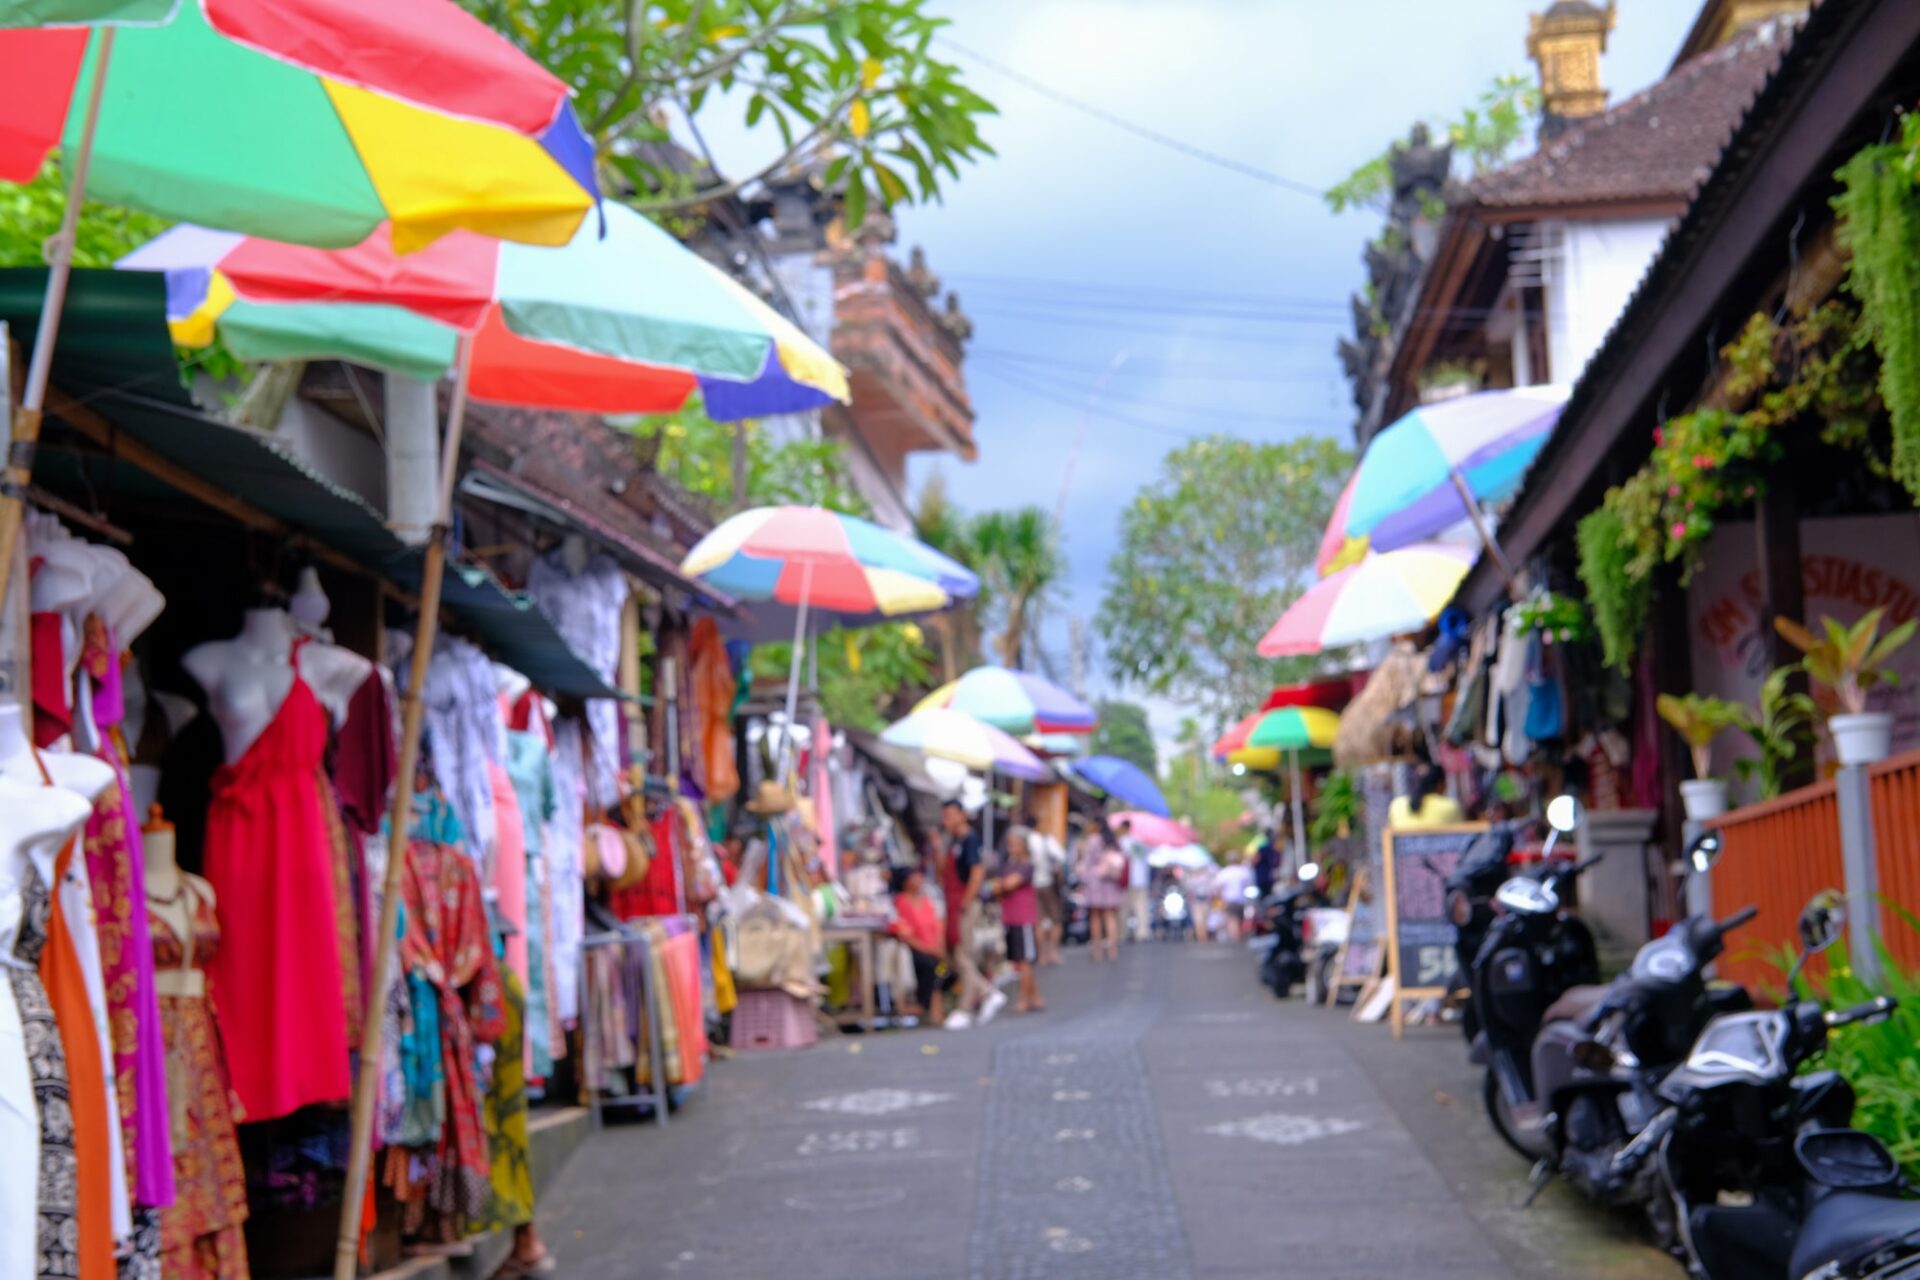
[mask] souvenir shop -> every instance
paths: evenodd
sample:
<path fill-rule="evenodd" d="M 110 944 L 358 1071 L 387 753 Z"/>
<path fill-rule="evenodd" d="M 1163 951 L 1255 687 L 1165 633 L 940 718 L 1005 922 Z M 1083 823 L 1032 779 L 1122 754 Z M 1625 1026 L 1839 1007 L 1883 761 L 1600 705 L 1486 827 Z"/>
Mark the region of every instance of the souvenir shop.
<path fill-rule="evenodd" d="M 527 1222 L 534 1212 L 528 1141 L 529 1105 L 641 1096 L 659 1111 L 700 1079 L 717 996 L 711 940 L 693 915 L 718 881 L 697 806 L 710 783 L 696 684 L 728 669 L 724 646 L 703 636 L 600 541 L 526 510 L 467 501 L 424 695 L 423 762 L 412 779 L 394 777 L 420 561 L 358 492 L 321 473 L 293 442 L 203 416 L 177 387 L 152 378 L 139 396 L 100 388 L 50 417 L 0 628 L 0 1090 L 0 1143 L 20 1154 L 0 1168 L 0 1276 L 310 1275 L 329 1269 L 349 1157 L 349 1109 L 373 1007 L 382 1029 L 365 1263 L 390 1266 L 404 1249 Z M 400 886 L 395 981 L 371 991 L 382 887 Z M 389 841 L 393 789 L 412 794 L 407 840 Z M 652 758 L 698 793 L 686 800 L 648 770 Z M 89 315 L 82 305 L 67 349 L 86 355 Z M 55 378 L 80 394 L 88 370 L 66 367 Z"/>

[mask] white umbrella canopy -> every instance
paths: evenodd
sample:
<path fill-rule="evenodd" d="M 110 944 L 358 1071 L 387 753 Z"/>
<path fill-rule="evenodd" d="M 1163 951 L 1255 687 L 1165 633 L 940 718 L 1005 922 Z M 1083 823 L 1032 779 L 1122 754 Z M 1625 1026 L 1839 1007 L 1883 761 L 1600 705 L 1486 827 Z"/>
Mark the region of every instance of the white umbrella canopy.
<path fill-rule="evenodd" d="M 1148 856 L 1149 865 L 1155 868 L 1178 867 L 1188 870 L 1196 870 L 1213 867 L 1217 864 L 1211 854 L 1203 847 L 1197 844 L 1162 847 L 1150 850 Z"/>

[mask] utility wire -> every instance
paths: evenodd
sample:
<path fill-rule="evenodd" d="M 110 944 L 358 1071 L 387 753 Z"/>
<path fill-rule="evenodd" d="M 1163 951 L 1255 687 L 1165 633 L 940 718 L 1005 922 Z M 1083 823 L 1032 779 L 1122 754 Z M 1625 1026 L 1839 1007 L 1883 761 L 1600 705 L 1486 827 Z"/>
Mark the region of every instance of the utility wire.
<path fill-rule="evenodd" d="M 1334 370 L 1323 368 L 1316 372 L 1302 370 L 1258 372 L 1248 364 L 1197 362 L 1183 360 L 1135 361 L 1131 356 L 1127 366 L 1112 371 L 1114 376 L 1150 378 L 1169 381 L 1202 380 L 1221 383 L 1294 384 L 1309 382 L 1318 383 L 1336 375 Z M 1011 349 L 970 345 L 967 349 L 968 360 L 983 358 L 998 363 L 1009 362 L 1042 370 L 1096 377 L 1107 371 L 1105 366 L 1063 360 Z M 1151 365 L 1157 363 L 1160 367 L 1132 367 L 1136 363 Z"/>
<path fill-rule="evenodd" d="M 1324 189 L 1194 145 L 1068 94 L 991 58 L 942 34 L 935 37 L 956 52 L 1044 97 L 1160 146 L 1222 169 L 1309 197 L 1319 204 L 1324 198 Z"/>
<path fill-rule="evenodd" d="M 1350 303 L 1345 299 L 1283 295 L 1266 292 L 1228 292 L 1021 275 L 949 271 L 941 273 L 951 282 L 963 283 L 990 293 L 1004 290 L 1016 295 L 1044 291 L 1043 296 L 1082 295 L 1093 298 L 1112 296 L 1131 301 L 1147 301 L 1175 299 L 1212 303 L 1263 306 L 1284 305 L 1345 311 Z"/>
<path fill-rule="evenodd" d="M 1118 424 L 1183 442 L 1219 432 L 1219 425 L 1185 428 L 1141 418 L 1102 404 L 1093 410 L 1093 416 Z M 1033 397 L 1079 411 L 1085 408 L 1087 396 L 1074 394 L 1002 368 L 982 366 L 979 371 Z M 1280 426 L 1327 430 L 1336 424 L 1327 419 L 1275 417 L 1265 418 L 1246 414 L 1209 409 L 1196 409 L 1189 412 L 1183 411 L 1183 416 L 1204 417 L 1215 423 L 1236 423 L 1258 426 Z M 1129 406 L 1137 402 L 1120 401 Z"/>
<path fill-rule="evenodd" d="M 1244 409 L 1196 403 L 1189 401 L 1173 401 L 1130 394 L 1120 394 L 1115 397 L 1115 402 L 1143 411 L 1164 413 L 1185 417 L 1211 417 L 1246 413 Z M 1003 371 L 1014 373 L 1040 386 L 1054 387 L 1064 395 L 1090 391 L 1086 381 L 1044 369 L 1016 368 Z M 1308 425 L 1307 419 L 1279 419 L 1299 425 Z M 1297 402 L 1301 397 L 1294 395 L 1283 397 L 1287 402 Z"/>

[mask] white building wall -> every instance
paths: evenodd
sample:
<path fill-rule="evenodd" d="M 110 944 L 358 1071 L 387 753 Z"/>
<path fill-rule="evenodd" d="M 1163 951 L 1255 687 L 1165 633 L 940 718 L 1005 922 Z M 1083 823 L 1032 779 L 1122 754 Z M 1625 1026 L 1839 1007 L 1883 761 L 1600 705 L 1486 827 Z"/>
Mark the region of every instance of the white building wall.
<path fill-rule="evenodd" d="M 1600 221 L 1541 222 L 1542 238 L 1557 249 L 1543 261 L 1551 381 L 1562 383 L 1574 382 L 1612 328 L 1664 240 L 1670 222 L 1664 219 L 1637 218 Z"/>

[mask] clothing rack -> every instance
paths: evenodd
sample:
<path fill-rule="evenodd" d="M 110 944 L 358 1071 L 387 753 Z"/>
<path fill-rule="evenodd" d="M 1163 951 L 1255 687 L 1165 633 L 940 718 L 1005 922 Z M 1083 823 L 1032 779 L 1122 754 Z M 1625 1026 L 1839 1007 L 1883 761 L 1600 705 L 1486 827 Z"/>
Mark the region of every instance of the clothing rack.
<path fill-rule="evenodd" d="M 595 1007 L 589 993 L 587 957 L 590 950 L 605 947 L 639 947 L 643 953 L 640 974 L 641 998 L 647 1023 L 648 1058 L 650 1065 L 649 1083 L 622 1097 L 603 1098 L 601 1088 L 587 1079 L 597 1069 L 589 1062 L 583 1062 L 582 1083 L 587 1092 L 592 1125 L 597 1129 L 602 1126 L 604 1109 L 651 1105 L 656 1126 L 666 1128 L 669 1118 L 671 1085 L 666 1078 L 663 1044 L 664 1031 L 662 1001 L 653 984 L 651 945 L 643 932 L 622 926 L 583 937 L 581 944 L 580 979 L 580 1008 L 583 1059 L 598 1042 Z"/>

